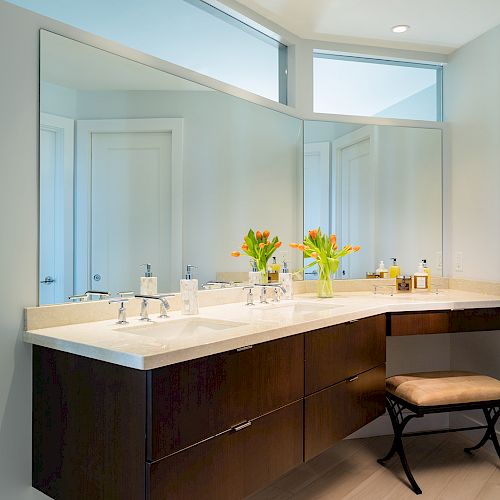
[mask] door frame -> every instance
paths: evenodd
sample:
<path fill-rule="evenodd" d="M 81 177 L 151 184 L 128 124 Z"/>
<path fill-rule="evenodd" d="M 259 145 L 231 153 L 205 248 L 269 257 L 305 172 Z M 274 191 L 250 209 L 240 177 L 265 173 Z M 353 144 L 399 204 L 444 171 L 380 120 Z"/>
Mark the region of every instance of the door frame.
<path fill-rule="evenodd" d="M 182 277 L 182 215 L 183 193 L 183 118 L 140 118 L 131 119 L 76 120 L 76 146 L 75 193 L 75 260 L 74 264 L 75 284 L 75 291 L 83 291 L 91 288 L 90 272 L 91 266 L 91 173 L 92 133 L 170 133 L 172 137 L 171 162 L 171 223 L 172 237 L 170 241 L 170 255 L 165 257 L 168 261 L 171 286 Z"/>
<path fill-rule="evenodd" d="M 55 279 L 54 286 L 55 303 L 64 302 L 73 292 L 73 253 L 74 249 L 73 230 L 74 218 L 73 220 L 74 200 L 73 186 L 74 178 L 74 135 L 75 123 L 73 119 L 57 115 L 40 112 L 40 136 L 42 130 L 54 132 L 56 136 L 56 148 L 55 155 L 56 161 L 55 170 L 56 174 L 54 200 L 55 204 L 55 236 L 54 275 Z M 39 223 L 39 230 L 40 236 L 42 231 L 41 224 L 41 208 L 40 206 Z M 38 302 L 40 305 L 40 286 L 45 286 L 39 283 L 38 292 Z M 39 247 L 39 269 L 41 262 L 41 247 Z M 43 279 L 38 270 L 39 282 Z M 41 173 L 41 165 L 39 164 L 39 176 Z"/>
<path fill-rule="evenodd" d="M 335 202 L 331 204 L 331 221 L 335 224 L 334 231 L 338 238 L 339 242 L 348 243 L 343 241 L 342 226 L 342 150 L 365 140 L 370 140 L 370 170 L 373 170 L 377 156 L 376 145 L 376 129 L 374 125 L 367 125 L 341 136 L 332 142 L 332 160 L 331 193 L 335 195 Z M 340 264 L 336 274 L 336 279 L 342 279 L 343 273 L 345 269 L 347 261 L 343 262 L 344 259 L 340 259 Z"/>

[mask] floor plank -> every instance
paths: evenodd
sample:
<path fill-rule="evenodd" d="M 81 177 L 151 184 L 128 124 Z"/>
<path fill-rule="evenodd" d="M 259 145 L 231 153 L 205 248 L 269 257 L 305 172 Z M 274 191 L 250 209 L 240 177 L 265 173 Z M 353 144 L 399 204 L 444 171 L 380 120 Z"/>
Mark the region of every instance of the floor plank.
<path fill-rule="evenodd" d="M 319 456 L 293 470 L 267 488 L 252 496 L 247 500 L 417 500 L 495 500 L 500 499 L 500 460 L 486 450 L 478 450 L 471 455 L 464 453 L 463 448 L 471 445 L 471 441 L 459 433 L 413 437 L 407 438 L 405 444 L 408 461 L 416 479 L 424 493 L 418 497 L 410 489 L 398 458 L 393 458 L 384 468 L 375 461 L 389 450 L 392 440 L 391 436 L 344 440 Z"/>

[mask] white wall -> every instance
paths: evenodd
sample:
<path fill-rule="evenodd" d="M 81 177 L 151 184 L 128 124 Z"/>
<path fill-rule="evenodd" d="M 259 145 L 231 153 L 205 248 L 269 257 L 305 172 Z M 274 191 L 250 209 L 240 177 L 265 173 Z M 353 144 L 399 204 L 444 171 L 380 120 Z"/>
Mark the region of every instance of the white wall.
<path fill-rule="evenodd" d="M 37 148 L 38 126 L 38 29 L 40 22 L 38 18 L 11 6 L 0 2 L 0 150 L 1 154 L 0 173 L 0 223 L 1 233 L 0 256 L 3 283 L 0 289 L 0 302 L 2 306 L 0 317 L 0 499 L 5 500 L 20 500 L 48 498 L 31 488 L 31 348 L 22 343 L 23 321 L 23 308 L 28 305 L 35 305 L 37 301 L 37 212 L 38 196 L 37 173 L 38 169 Z"/>
<path fill-rule="evenodd" d="M 450 145 L 451 169 L 448 188 L 449 196 L 450 224 L 449 242 L 451 258 L 450 274 L 455 277 L 500 281 L 500 60 L 497 53 L 500 42 L 500 25 L 456 51 L 451 57 L 444 73 L 444 106 L 445 120 L 449 122 L 451 140 Z M 462 369 L 480 372 L 500 378 L 500 331 L 457 335 L 451 336 L 451 369 Z M 451 418 L 453 425 L 471 425 L 470 419 L 482 422 L 483 418 L 475 412 L 459 414 Z M 463 252 L 463 272 L 456 271 L 454 260 L 457 252 Z"/>
<path fill-rule="evenodd" d="M 451 141 L 450 146 L 451 173 L 449 181 L 450 205 L 450 223 L 451 275 L 456 277 L 500 281 L 500 79 L 500 60 L 497 53 L 500 43 L 500 25 L 453 53 L 444 72 L 444 109 L 445 119 L 449 124 Z M 456 272 L 454 261 L 457 252 L 463 252 L 463 272 Z"/>
<path fill-rule="evenodd" d="M 198 266 L 194 274 L 202 283 L 216 278 L 216 272 L 249 271 L 248 257 L 231 258 L 231 250 L 238 250 L 249 227 L 262 230 L 267 229 L 281 238 L 284 244 L 276 254 L 286 250 L 293 268 L 301 267 L 300 253 L 289 249 L 288 242 L 300 240 L 302 233 L 302 204 L 297 195 L 302 189 L 302 120 L 217 92 L 161 91 L 75 91 L 50 84 L 43 84 L 41 97 L 42 111 L 50 113 L 68 115 L 67 95 L 76 94 L 76 112 L 70 117 L 77 119 L 184 117 L 183 198 L 183 262 Z"/>

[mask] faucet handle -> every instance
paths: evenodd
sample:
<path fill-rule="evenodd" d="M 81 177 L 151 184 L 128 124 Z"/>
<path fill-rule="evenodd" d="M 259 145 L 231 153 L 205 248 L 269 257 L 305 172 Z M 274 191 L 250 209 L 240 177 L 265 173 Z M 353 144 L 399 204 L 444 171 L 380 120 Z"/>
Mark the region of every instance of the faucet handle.
<path fill-rule="evenodd" d="M 253 296 L 253 290 L 254 286 L 250 285 L 251 286 L 247 286 L 243 287 L 243 290 L 248 290 L 247 297 L 247 301 L 246 305 L 248 306 L 252 306 L 254 305 Z"/>

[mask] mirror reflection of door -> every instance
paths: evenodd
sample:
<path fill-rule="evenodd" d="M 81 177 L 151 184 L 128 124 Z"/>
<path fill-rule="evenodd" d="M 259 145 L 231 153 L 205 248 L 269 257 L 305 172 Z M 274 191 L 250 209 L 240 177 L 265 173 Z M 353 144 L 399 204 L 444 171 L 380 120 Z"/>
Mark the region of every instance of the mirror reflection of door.
<path fill-rule="evenodd" d="M 92 289 L 115 292 L 139 290 L 139 277 L 145 272 L 141 265 L 147 263 L 152 264 L 153 275 L 158 276 L 158 291 L 168 291 L 170 287 L 169 250 L 171 242 L 171 215 L 170 211 L 172 136 L 167 132 L 122 132 L 118 133 L 92 133 L 91 148 L 91 254 L 89 283 Z"/>
<path fill-rule="evenodd" d="M 74 139 L 74 121 L 64 117 L 41 113 L 40 120 L 40 240 L 39 273 L 39 305 L 60 303 L 65 301 L 73 292 L 73 175 Z"/>
<path fill-rule="evenodd" d="M 363 127 L 336 140 L 333 144 L 337 175 L 336 176 L 337 210 L 336 225 L 339 239 L 342 245 L 350 244 L 361 246 L 362 251 L 358 253 L 344 257 L 341 261 L 337 276 L 346 279 L 364 277 L 367 271 L 373 269 L 376 264 L 375 260 L 373 244 L 375 240 L 375 215 L 374 211 L 376 194 L 376 174 L 373 147 L 373 132 L 372 127 Z"/>
<path fill-rule="evenodd" d="M 306 143 L 304 146 L 304 234 L 306 235 L 309 230 L 320 227 L 324 233 L 330 232 L 331 228 L 330 217 L 330 142 L 326 141 L 324 142 Z M 318 279 L 318 272 L 316 266 L 304 270 L 304 279 Z M 308 264 L 313 260 L 307 257 L 304 261 L 304 265 Z"/>

